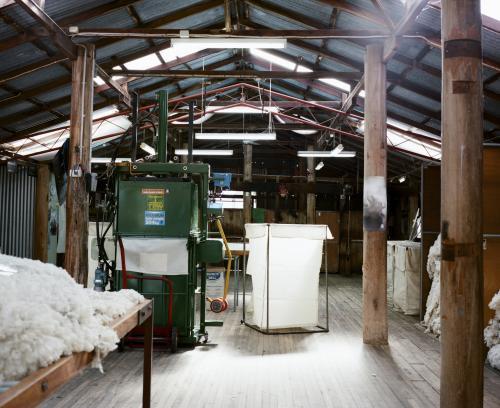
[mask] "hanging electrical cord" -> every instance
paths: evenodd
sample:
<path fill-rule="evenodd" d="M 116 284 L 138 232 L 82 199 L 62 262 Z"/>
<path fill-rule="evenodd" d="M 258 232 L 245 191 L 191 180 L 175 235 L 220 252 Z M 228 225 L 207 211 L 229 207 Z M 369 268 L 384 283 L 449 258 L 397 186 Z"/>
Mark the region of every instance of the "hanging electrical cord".
<path fill-rule="evenodd" d="M 131 132 L 136 123 L 138 127 L 146 123 L 151 124 L 154 130 L 154 134 L 153 139 L 157 134 L 157 128 L 153 120 L 149 119 L 158 108 L 158 102 L 156 102 L 152 109 L 148 112 L 142 117 L 137 119 L 137 123 L 131 122 L 131 124 L 121 136 L 118 143 L 116 144 L 115 149 L 111 157 L 111 163 L 115 162 L 118 156 L 118 152 L 120 147 L 124 142 L 126 138 Z"/>
<path fill-rule="evenodd" d="M 272 78 L 270 78 L 269 83 L 270 81 L 269 92 L 269 113 L 268 132 L 270 133 L 272 130 L 272 123 L 271 110 L 272 92 Z M 270 71 L 272 71 L 272 66 L 273 68 L 272 62 L 270 62 Z"/>
<path fill-rule="evenodd" d="M 205 93 L 205 78 L 202 78 L 202 83 L 201 102 L 201 114 L 200 118 L 203 118 L 206 113 L 205 106 L 205 97 L 204 99 Z M 203 124 L 204 120 L 200 120 L 200 133 L 203 133 Z M 202 60 L 202 70 L 205 71 L 205 57 L 203 57 Z"/>

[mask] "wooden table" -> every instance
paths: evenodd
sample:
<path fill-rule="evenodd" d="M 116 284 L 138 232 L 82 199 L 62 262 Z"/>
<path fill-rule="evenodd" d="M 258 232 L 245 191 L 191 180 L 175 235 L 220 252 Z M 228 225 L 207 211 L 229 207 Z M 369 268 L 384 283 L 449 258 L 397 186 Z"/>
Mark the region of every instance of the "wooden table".
<path fill-rule="evenodd" d="M 28 408 L 35 407 L 50 395 L 58 388 L 72 378 L 92 362 L 95 352 L 79 352 L 60 359 L 47 367 L 38 370 L 28 375 L 15 385 L 0 394 L 0 408 Z M 144 338 L 143 398 L 142 408 L 150 408 L 153 331 L 153 300 L 147 300 L 132 308 L 123 316 L 112 322 L 111 326 L 120 339 L 136 327 L 142 325 L 145 331 Z"/>

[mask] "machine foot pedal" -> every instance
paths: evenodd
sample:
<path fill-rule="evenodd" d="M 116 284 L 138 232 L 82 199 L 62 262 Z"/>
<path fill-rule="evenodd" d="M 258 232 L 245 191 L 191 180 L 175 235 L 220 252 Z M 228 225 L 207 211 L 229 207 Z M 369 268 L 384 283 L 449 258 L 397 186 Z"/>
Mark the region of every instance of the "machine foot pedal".
<path fill-rule="evenodd" d="M 208 320 L 205 322 L 205 326 L 215 327 L 219 327 L 223 326 L 223 321 L 221 320 Z"/>

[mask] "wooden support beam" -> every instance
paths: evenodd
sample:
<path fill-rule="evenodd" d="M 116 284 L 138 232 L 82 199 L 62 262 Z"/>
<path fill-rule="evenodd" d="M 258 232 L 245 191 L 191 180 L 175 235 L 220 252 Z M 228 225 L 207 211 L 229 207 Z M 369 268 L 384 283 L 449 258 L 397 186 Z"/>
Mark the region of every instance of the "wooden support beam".
<path fill-rule="evenodd" d="M 316 216 L 316 197 L 315 193 L 307 193 L 306 204 L 306 220 L 307 224 L 314 224 Z M 315 172 L 315 161 L 314 157 L 307 157 L 307 184 L 315 183 L 316 179 Z M 307 150 L 312 151 L 314 150 L 314 145 L 308 145 Z"/>
<path fill-rule="evenodd" d="M 383 200 L 386 195 L 387 153 L 386 126 L 386 88 L 385 65 L 383 61 L 383 44 L 372 44 L 367 46 L 365 57 L 365 125 L 364 148 L 364 200 L 363 229 L 363 343 L 375 345 L 388 344 L 387 299 L 387 263 L 386 256 L 387 246 L 386 219 L 384 211 L 387 207 Z M 371 195 L 371 187 L 381 182 L 375 195 Z"/>
<path fill-rule="evenodd" d="M 252 155 L 253 145 L 248 143 L 243 145 L 243 154 L 244 164 L 243 168 L 244 172 L 243 176 L 243 180 L 246 184 L 252 182 Z M 244 209 L 243 210 L 243 216 L 244 224 L 252 222 L 252 202 L 251 191 L 244 191 L 243 202 Z"/>
<path fill-rule="evenodd" d="M 221 38 L 231 38 L 235 37 L 254 38 L 269 38 L 324 39 L 322 38 L 331 39 L 333 38 L 344 39 L 354 38 L 359 39 L 365 38 L 367 39 L 388 38 L 392 35 L 386 30 L 368 29 L 315 29 L 309 30 L 297 29 L 284 30 L 266 29 L 260 29 L 233 31 L 229 33 L 219 29 L 194 29 L 189 31 L 189 36 L 193 38 L 204 38 L 208 37 Z M 76 27 L 72 27 L 70 32 L 73 37 L 117 38 L 179 38 L 179 29 L 145 28 L 113 29 L 114 28 L 99 28 L 91 29 Z M 15 0 L 18 1 L 30 1 L 28 0 Z"/>
<path fill-rule="evenodd" d="M 442 0 L 442 39 L 443 47 L 442 70 L 442 140 L 441 225 L 442 243 L 441 279 L 441 382 L 440 390 L 441 407 L 468 408 L 479 408 L 483 406 L 483 288 L 482 207 L 483 141 L 481 38 L 481 23 L 480 0 L 457 1 Z"/>
<path fill-rule="evenodd" d="M 266 1 L 258 0 L 245 0 L 246 4 L 263 12 L 271 14 L 276 16 L 281 19 L 294 25 L 298 22 L 300 22 L 302 26 L 306 25 L 313 29 L 318 28 L 322 29 L 331 28 L 326 25 L 320 20 L 301 14 L 294 12 L 289 8 L 279 6 L 275 3 L 271 3 Z"/>
<path fill-rule="evenodd" d="M 131 98 L 128 91 L 128 84 L 121 84 L 116 81 L 103 69 L 98 65 L 96 65 L 96 69 L 97 73 L 106 84 L 111 88 L 118 92 L 120 98 L 127 107 L 131 108 L 132 106 L 131 102 Z"/>
<path fill-rule="evenodd" d="M 35 216 L 33 247 L 34 251 L 33 258 L 47 263 L 48 253 L 48 217 L 50 173 L 49 165 L 39 164 L 37 168 Z"/>
<path fill-rule="evenodd" d="M 343 102 L 341 107 L 341 111 L 346 113 L 349 112 L 354 105 L 354 101 L 355 99 L 363 89 L 365 84 L 364 85 L 364 80 L 365 76 L 363 75 L 360 79 L 358 83 L 356 85 L 351 91 L 347 97 Z"/>
<path fill-rule="evenodd" d="M 352 4 L 345 0 L 319 0 L 323 3 L 325 3 L 363 19 L 379 25 L 385 26 L 386 23 L 384 19 L 376 13 L 374 13 L 364 8 L 356 6 Z"/>
<path fill-rule="evenodd" d="M 120 70 L 118 75 L 128 77 L 156 77 L 179 78 L 228 78 L 251 79 L 261 78 L 272 79 L 280 78 L 289 79 L 310 79 L 333 78 L 340 80 L 352 80 L 361 79 L 362 73 L 358 72 L 351 72 L 329 71 L 321 70 L 309 72 L 285 71 L 237 70 L 175 70 L 150 69 L 146 70 Z"/>
<path fill-rule="evenodd" d="M 355 105 L 354 103 L 355 99 L 364 87 L 364 80 L 365 76 L 363 75 L 356 85 L 351 91 L 344 101 L 342 103 L 340 110 L 345 113 L 349 113 Z M 347 115 L 343 115 L 339 113 L 340 114 L 336 114 L 330 124 L 330 127 L 334 128 L 338 125 L 342 123 L 347 117 Z M 325 134 L 320 137 L 317 143 L 321 146 L 326 140 L 326 136 Z"/>
<path fill-rule="evenodd" d="M 90 172 L 90 149 L 92 134 L 93 93 L 93 85 L 95 58 L 95 49 L 93 45 L 88 45 L 84 47 L 79 47 L 77 59 L 73 63 L 71 110 L 70 126 L 69 171 L 67 183 L 66 216 L 66 229 L 65 268 L 77 282 L 86 285 L 88 273 L 88 229 L 89 211 L 88 194 L 85 181 L 85 173 Z"/>

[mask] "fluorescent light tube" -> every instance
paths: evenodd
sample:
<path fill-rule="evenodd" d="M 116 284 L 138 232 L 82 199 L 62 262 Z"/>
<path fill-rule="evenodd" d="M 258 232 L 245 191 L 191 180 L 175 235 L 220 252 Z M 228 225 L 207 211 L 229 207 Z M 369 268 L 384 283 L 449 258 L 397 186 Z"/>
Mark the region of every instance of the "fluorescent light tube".
<path fill-rule="evenodd" d="M 301 157 L 310 157 L 333 158 L 335 157 L 342 158 L 356 157 L 356 152 L 348 151 L 342 151 L 335 153 L 333 152 L 335 151 L 311 151 L 305 150 L 307 151 L 298 151 L 298 156 Z"/>
<path fill-rule="evenodd" d="M 331 153 L 334 155 L 335 155 L 343 151 L 343 146 L 342 144 L 338 144 L 332 151 Z"/>
<path fill-rule="evenodd" d="M 143 141 L 140 145 L 140 148 L 147 153 L 151 155 L 155 155 L 156 153 L 155 149 L 151 146 L 144 142 Z"/>
<path fill-rule="evenodd" d="M 229 149 L 193 149 L 193 155 L 197 155 L 216 156 L 229 156 L 233 155 L 233 150 Z M 178 155 L 184 156 L 188 155 L 188 150 L 186 149 L 175 149 L 175 154 Z"/>
<path fill-rule="evenodd" d="M 108 157 L 92 157 L 91 159 L 91 163 L 110 163 L 112 158 Z M 129 158 L 117 158 L 116 157 L 115 162 L 129 162 L 132 160 Z"/>
<path fill-rule="evenodd" d="M 251 141 L 260 140 L 276 140 L 276 132 L 270 132 L 268 133 L 196 133 L 195 138 L 199 140 L 253 140 Z"/>
<path fill-rule="evenodd" d="M 321 170 L 324 166 L 324 162 L 322 161 L 321 161 L 316 165 L 315 170 L 317 171 Z"/>
<path fill-rule="evenodd" d="M 292 132 L 294 132 L 301 135 L 310 135 L 314 134 L 318 132 L 318 130 L 312 129 L 308 130 L 306 129 L 295 129 L 297 130 L 292 129 L 291 128 Z"/>
<path fill-rule="evenodd" d="M 350 157 L 354 157 L 356 156 L 356 152 L 352 151 L 343 151 L 341 152 L 336 154 L 332 154 L 331 157 L 344 157 L 348 158 Z"/>
<path fill-rule="evenodd" d="M 331 151 L 298 151 L 298 156 L 301 157 L 333 157 L 331 153 Z"/>
<path fill-rule="evenodd" d="M 227 49 L 228 48 L 259 48 L 282 49 L 286 47 L 286 39 L 270 38 L 219 38 L 214 37 L 210 38 L 171 38 L 171 47 L 198 47 Z"/>

